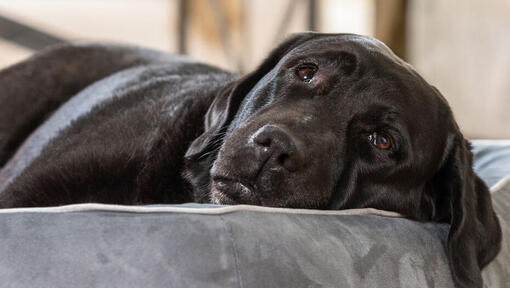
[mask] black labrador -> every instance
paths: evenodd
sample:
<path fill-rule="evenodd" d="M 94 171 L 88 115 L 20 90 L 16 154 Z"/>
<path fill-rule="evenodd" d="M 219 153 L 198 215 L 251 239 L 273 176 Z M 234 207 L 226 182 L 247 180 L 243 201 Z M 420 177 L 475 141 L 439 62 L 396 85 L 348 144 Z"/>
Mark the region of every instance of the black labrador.
<path fill-rule="evenodd" d="M 84 202 L 130 204 L 204 202 L 326 209 L 341 209 L 369 207 L 399 212 L 415 220 L 446 222 L 451 224 L 447 247 L 454 280 L 461 287 L 482 287 L 481 269 L 499 253 L 501 233 L 487 187 L 473 171 L 470 145 L 461 134 L 447 103 L 440 93 L 378 40 L 358 35 L 304 33 L 295 35 L 279 45 L 255 71 L 241 78 L 220 69 L 191 61 L 187 58 L 136 48 L 107 45 L 74 45 L 51 49 L 0 72 L 0 175 L 0 207 L 48 206 Z"/>

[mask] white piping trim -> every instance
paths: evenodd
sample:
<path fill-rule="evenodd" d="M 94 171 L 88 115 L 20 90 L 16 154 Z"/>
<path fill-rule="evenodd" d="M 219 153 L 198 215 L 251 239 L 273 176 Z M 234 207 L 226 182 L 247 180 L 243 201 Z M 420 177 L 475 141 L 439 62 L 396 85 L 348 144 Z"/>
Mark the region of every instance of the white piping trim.
<path fill-rule="evenodd" d="M 305 209 L 277 208 L 257 206 L 247 205 L 238 205 L 222 207 L 198 208 L 190 207 L 168 206 L 138 206 L 116 205 L 92 203 L 79 204 L 51 207 L 17 208 L 0 209 L 0 214 L 13 213 L 57 213 L 68 212 L 91 211 L 131 212 L 132 213 L 180 213 L 201 214 L 218 215 L 230 213 L 238 211 L 249 211 L 269 213 L 297 214 L 318 215 L 376 215 L 388 217 L 405 217 L 395 212 L 380 210 L 371 208 L 340 210 L 321 210 Z"/>
<path fill-rule="evenodd" d="M 498 191 L 504 187 L 509 183 L 510 183 L 510 174 L 499 181 L 490 188 L 490 193 L 493 194 Z"/>
<path fill-rule="evenodd" d="M 221 207 L 196 208 L 192 207 L 170 206 L 138 206 L 118 205 L 94 203 L 86 203 L 82 204 L 76 204 L 60 206 L 48 207 L 14 208 L 0 209 L 0 214 L 15 213 L 58 213 L 88 211 L 106 211 L 117 212 L 140 213 L 178 213 L 199 214 L 218 215 L 231 213 L 239 211 L 249 211 L 269 213 L 297 214 L 314 215 L 376 215 L 388 217 L 406 217 L 401 214 L 395 212 L 370 208 L 339 210 L 293 209 L 295 208 L 281 208 L 267 207 L 248 205 L 237 205 Z M 510 174 L 499 181 L 490 188 L 491 195 L 510 183 Z"/>
<path fill-rule="evenodd" d="M 510 139 L 492 139 L 494 140 L 488 139 L 474 139 L 469 141 L 474 144 L 475 142 L 477 145 L 494 146 L 506 146 L 510 145 Z"/>
<path fill-rule="evenodd" d="M 192 207 L 170 206 L 138 206 L 118 205 L 94 203 L 85 203 L 83 204 L 76 204 L 60 206 L 48 207 L 14 208 L 0 209 L 0 214 L 17 213 L 58 213 L 88 211 L 106 211 L 117 212 L 140 213 L 178 213 L 199 214 L 218 215 L 231 213 L 239 211 L 248 211 L 270 213 L 296 214 L 315 215 L 376 215 L 388 217 L 405 217 L 400 213 L 372 208 L 353 209 L 341 210 L 325 210 L 307 209 L 279 208 L 248 205 L 237 205 L 221 207 L 196 208 Z M 490 188 L 491 195 L 510 183 L 510 174 L 499 181 Z"/>
<path fill-rule="evenodd" d="M 60 206 L 48 207 L 14 208 L 0 209 L 0 214 L 15 213 L 60 213 L 69 212 L 92 211 L 131 212 L 129 213 L 178 213 L 201 214 L 217 215 L 226 214 L 238 211 L 249 211 L 269 213 L 297 214 L 316 215 L 376 215 L 388 217 L 405 217 L 400 213 L 372 208 L 353 209 L 341 210 L 325 210 L 307 209 L 279 208 L 248 205 L 237 205 L 221 207 L 196 208 L 192 207 L 168 206 L 138 206 L 118 205 L 94 203 L 85 203 L 83 204 L 76 204 Z M 510 183 L 510 174 L 499 181 L 490 188 L 490 192 L 492 195 Z"/>

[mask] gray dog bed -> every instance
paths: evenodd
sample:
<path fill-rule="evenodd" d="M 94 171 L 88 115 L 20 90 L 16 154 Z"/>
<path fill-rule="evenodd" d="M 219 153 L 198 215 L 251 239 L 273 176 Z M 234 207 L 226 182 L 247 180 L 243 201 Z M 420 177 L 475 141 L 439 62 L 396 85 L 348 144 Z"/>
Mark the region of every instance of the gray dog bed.
<path fill-rule="evenodd" d="M 0 209 L 0 282 L 2 287 L 453 287 L 445 247 L 449 226 L 445 224 L 416 222 L 406 219 L 395 213 L 371 209 L 331 211 L 268 208 L 253 206 L 215 206 L 199 204 L 132 207 L 111 205 L 85 204 L 46 208 Z M 475 169 L 492 188 L 494 207 L 500 218 L 504 234 L 503 248 L 498 257 L 483 271 L 486 287 L 510 287 L 510 244 L 508 240 L 510 229 L 510 141 L 484 141 L 474 141 Z"/>

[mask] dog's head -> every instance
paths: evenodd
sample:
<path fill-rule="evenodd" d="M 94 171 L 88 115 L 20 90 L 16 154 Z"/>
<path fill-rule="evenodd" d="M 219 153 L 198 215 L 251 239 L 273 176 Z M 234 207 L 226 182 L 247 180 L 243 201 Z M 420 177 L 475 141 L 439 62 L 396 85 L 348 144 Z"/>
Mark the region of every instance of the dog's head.
<path fill-rule="evenodd" d="M 438 91 L 427 83 L 407 64 L 394 55 L 384 44 L 372 38 L 349 34 L 326 34 L 304 33 L 291 37 L 274 50 L 258 69 L 225 88 L 215 99 L 206 116 L 204 133 L 192 143 L 186 155 L 187 165 L 186 177 L 193 184 L 198 201 L 228 204 L 242 203 L 269 206 L 332 209 L 369 207 L 395 211 L 415 219 L 445 221 L 452 223 L 448 245 L 454 280 L 462 286 L 472 287 L 481 285 L 480 269 L 496 255 L 500 238 L 499 224 L 493 211 L 488 189 L 472 170 L 472 155 L 468 144 L 457 127 L 448 104 Z"/>

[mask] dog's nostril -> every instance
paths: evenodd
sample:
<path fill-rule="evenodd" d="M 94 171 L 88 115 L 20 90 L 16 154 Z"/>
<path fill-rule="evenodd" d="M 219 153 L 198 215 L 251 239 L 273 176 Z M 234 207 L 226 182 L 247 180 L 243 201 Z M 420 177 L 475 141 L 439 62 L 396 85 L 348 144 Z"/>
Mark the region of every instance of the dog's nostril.
<path fill-rule="evenodd" d="M 256 148 L 259 153 L 257 153 L 258 160 L 261 161 L 262 165 L 267 161 L 266 167 L 273 169 L 274 168 L 282 167 L 289 171 L 297 171 L 302 165 L 303 159 L 302 152 L 298 143 L 292 135 L 291 133 L 277 126 L 271 125 L 266 125 L 259 129 L 252 138 L 254 143 L 256 144 Z"/>
<path fill-rule="evenodd" d="M 277 161 L 281 166 L 285 166 L 285 162 L 288 162 L 289 158 L 290 158 L 288 154 L 287 153 L 283 153 L 277 157 Z"/>
<path fill-rule="evenodd" d="M 279 165 L 283 167 L 289 171 L 292 172 L 296 171 L 300 166 L 300 160 L 301 160 L 299 156 L 292 156 L 288 154 L 284 153 L 284 154 L 279 155 L 277 159 Z"/>
<path fill-rule="evenodd" d="M 289 154 L 285 153 L 283 153 L 279 155 L 277 159 L 278 163 L 279 164 L 283 166 L 284 166 L 286 160 L 287 161 L 289 158 Z"/>
<path fill-rule="evenodd" d="M 274 145 L 275 140 L 277 140 L 275 136 L 277 136 L 276 134 L 280 132 L 276 129 L 277 128 L 272 126 L 266 125 L 259 129 L 255 134 L 254 139 L 253 137 L 253 142 L 259 146 L 267 148 L 269 148 Z"/>
<path fill-rule="evenodd" d="M 264 135 L 258 134 L 256 138 L 255 136 L 254 142 L 259 145 L 263 147 L 270 147 L 272 142 L 270 137 L 267 137 L 267 135 Z"/>

